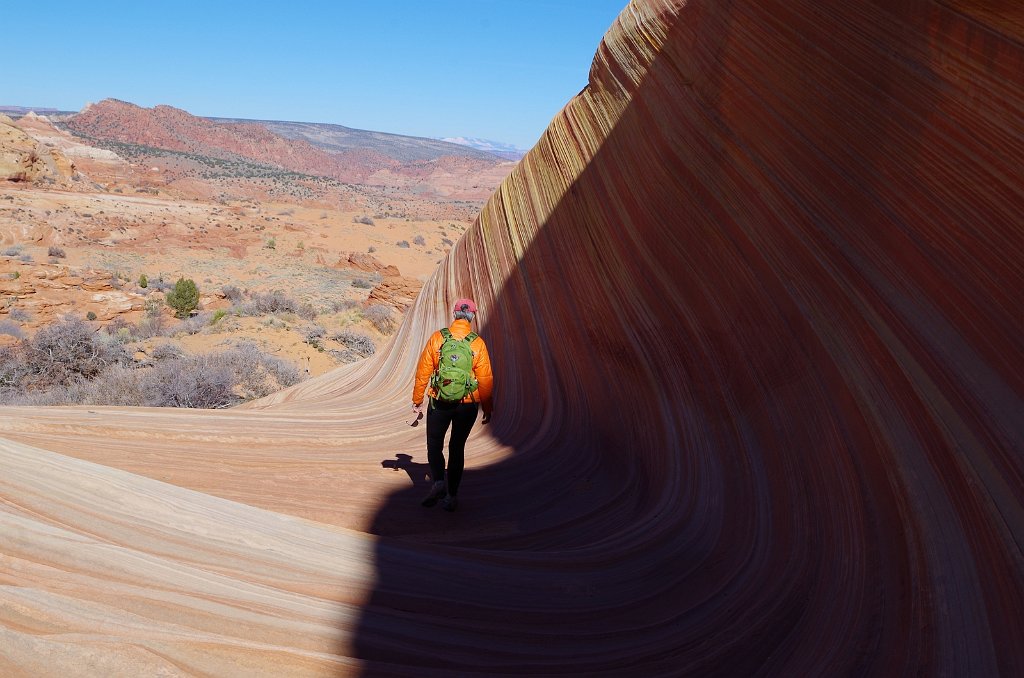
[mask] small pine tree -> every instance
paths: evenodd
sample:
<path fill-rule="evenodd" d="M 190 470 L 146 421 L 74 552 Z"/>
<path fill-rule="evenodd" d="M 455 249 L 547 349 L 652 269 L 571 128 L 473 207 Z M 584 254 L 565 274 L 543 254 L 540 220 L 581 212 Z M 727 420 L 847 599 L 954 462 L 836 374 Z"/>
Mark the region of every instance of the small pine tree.
<path fill-rule="evenodd" d="M 147 277 L 144 273 L 140 275 L 139 282 L 139 287 L 143 288 L 147 288 L 148 286 L 148 279 Z"/>
<path fill-rule="evenodd" d="M 177 317 L 182 318 L 188 316 L 191 311 L 198 307 L 199 293 L 194 281 L 190 279 L 179 278 L 171 291 L 166 294 L 166 303 L 170 306 L 175 309 Z"/>

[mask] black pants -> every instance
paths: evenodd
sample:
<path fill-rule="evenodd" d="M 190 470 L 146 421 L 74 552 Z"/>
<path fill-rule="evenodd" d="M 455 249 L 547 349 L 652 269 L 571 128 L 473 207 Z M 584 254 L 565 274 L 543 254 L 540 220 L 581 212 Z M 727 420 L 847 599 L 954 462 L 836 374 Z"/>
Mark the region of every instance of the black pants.
<path fill-rule="evenodd" d="M 427 429 L 427 456 L 433 481 L 445 480 L 445 459 L 443 454 L 444 442 L 449 426 L 453 430 L 449 442 L 449 455 L 447 471 L 447 490 L 450 495 L 456 496 L 464 468 L 465 452 L 465 444 L 477 417 L 479 405 L 475 403 L 444 403 L 435 401 L 428 406 L 426 419 Z"/>

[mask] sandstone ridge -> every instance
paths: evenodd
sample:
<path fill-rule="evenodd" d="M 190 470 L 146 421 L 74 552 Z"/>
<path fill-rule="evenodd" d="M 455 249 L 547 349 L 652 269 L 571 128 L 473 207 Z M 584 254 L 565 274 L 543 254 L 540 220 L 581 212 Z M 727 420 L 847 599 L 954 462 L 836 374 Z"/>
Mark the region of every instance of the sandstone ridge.
<path fill-rule="evenodd" d="M 387 350 L 238 410 L 183 412 L 105 408 L 25 409 L 0 412 L 0 529 L 4 537 L 1 674 L 11 675 L 249 674 L 283 676 L 394 675 L 954 675 L 1024 675 L 1024 353 L 1022 200 L 1024 17 L 1019 4 L 986 13 L 970 3 L 633 0 L 599 45 L 587 87 L 556 117 L 424 286 Z M 422 428 L 405 427 L 416 355 L 458 297 L 474 296 L 496 370 L 495 421 L 473 432 L 459 511 L 450 515 L 418 506 L 427 482 Z"/>

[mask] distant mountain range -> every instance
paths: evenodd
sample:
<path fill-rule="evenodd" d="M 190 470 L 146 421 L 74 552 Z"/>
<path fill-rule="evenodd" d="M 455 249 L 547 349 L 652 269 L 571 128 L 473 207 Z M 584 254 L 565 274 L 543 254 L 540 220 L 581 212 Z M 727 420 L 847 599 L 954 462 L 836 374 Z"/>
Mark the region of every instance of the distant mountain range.
<path fill-rule="evenodd" d="M 357 150 L 369 150 L 403 163 L 430 160 L 446 156 L 468 157 L 483 160 L 508 159 L 503 155 L 491 152 L 483 148 L 446 140 L 440 140 L 356 129 L 334 124 L 226 118 L 205 118 L 218 123 L 254 123 L 265 127 L 275 134 L 291 139 L 302 140 L 329 152 L 341 152 Z"/>
<path fill-rule="evenodd" d="M 67 115 L 75 113 L 74 111 L 63 111 L 54 108 L 36 107 L 30 107 L 7 105 L 0 105 L 0 114 L 4 114 L 13 117 L 20 117 L 30 112 L 34 112 L 39 115 Z"/>
<path fill-rule="evenodd" d="M 510 144 L 477 138 L 461 137 L 449 137 L 441 139 L 442 141 L 463 146 L 480 150 L 508 160 L 520 160 L 527 152 Z"/>
<path fill-rule="evenodd" d="M 438 168 L 460 172 L 487 172 L 508 162 L 495 154 L 444 141 L 352 129 L 338 125 L 279 121 L 261 121 L 199 117 L 165 104 L 146 109 L 114 98 L 87 105 L 75 115 L 54 117 L 55 122 L 71 132 L 93 142 L 128 144 L 135 147 L 164 149 L 197 158 L 203 157 L 235 162 L 242 159 L 264 163 L 296 172 L 327 177 L 350 183 L 387 183 L 380 172 L 418 178 Z"/>
<path fill-rule="evenodd" d="M 353 129 L 338 125 L 280 121 L 255 121 L 200 117 L 164 104 L 149 109 L 112 98 L 88 105 L 77 113 L 34 116 L 24 107 L 6 106 L 16 125 L 34 130 L 79 157 L 107 156 L 127 163 L 126 169 L 145 168 L 148 184 L 189 194 L 243 196 L 284 196 L 304 199 L 332 194 L 380 213 L 395 211 L 389 196 L 413 197 L 418 213 L 461 214 L 486 200 L 511 170 L 513 163 L 486 151 L 438 140 Z M 124 179 L 110 174 L 106 183 L 112 185 Z M 96 170 L 98 178 L 110 169 L 104 166 Z"/>
<path fill-rule="evenodd" d="M 262 126 L 274 134 L 288 139 L 305 141 L 315 147 L 331 153 L 358 151 L 369 151 L 402 163 L 434 160 L 441 157 L 451 156 L 490 161 L 497 160 L 519 160 L 526 152 L 511 145 L 482 139 L 461 137 L 438 139 L 409 136 L 351 128 L 335 124 L 233 118 L 189 116 L 201 120 L 206 120 L 219 124 L 254 124 Z M 84 113 L 97 104 L 108 111 L 117 104 L 143 111 L 169 112 L 179 110 L 168 106 L 158 106 L 148 110 L 113 98 L 95 104 L 89 104 L 81 112 L 60 110 L 55 108 L 31 107 L 8 105 L 0 106 L 0 112 L 16 118 L 32 111 L 39 115 L 57 118 L 62 122 Z"/>

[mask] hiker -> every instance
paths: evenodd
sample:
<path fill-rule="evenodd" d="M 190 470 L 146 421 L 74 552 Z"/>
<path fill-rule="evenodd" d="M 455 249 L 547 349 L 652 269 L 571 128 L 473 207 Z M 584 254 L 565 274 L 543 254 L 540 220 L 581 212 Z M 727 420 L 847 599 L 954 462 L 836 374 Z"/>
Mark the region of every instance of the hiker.
<path fill-rule="evenodd" d="M 464 467 L 464 447 L 481 407 L 483 411 L 482 424 L 488 424 L 491 417 L 493 376 L 484 339 L 470 329 L 478 307 L 472 299 L 459 299 L 453 307 L 453 323 L 431 335 L 420 357 L 412 397 L 415 416 L 422 414 L 425 389 L 430 397 L 426 415 L 427 431 L 427 458 L 433 483 L 429 494 L 422 502 L 422 506 L 434 506 L 440 500 L 445 511 L 454 511 L 457 506 L 457 495 Z M 444 442 L 449 426 L 453 430 L 449 441 L 447 477 L 445 471 Z"/>

